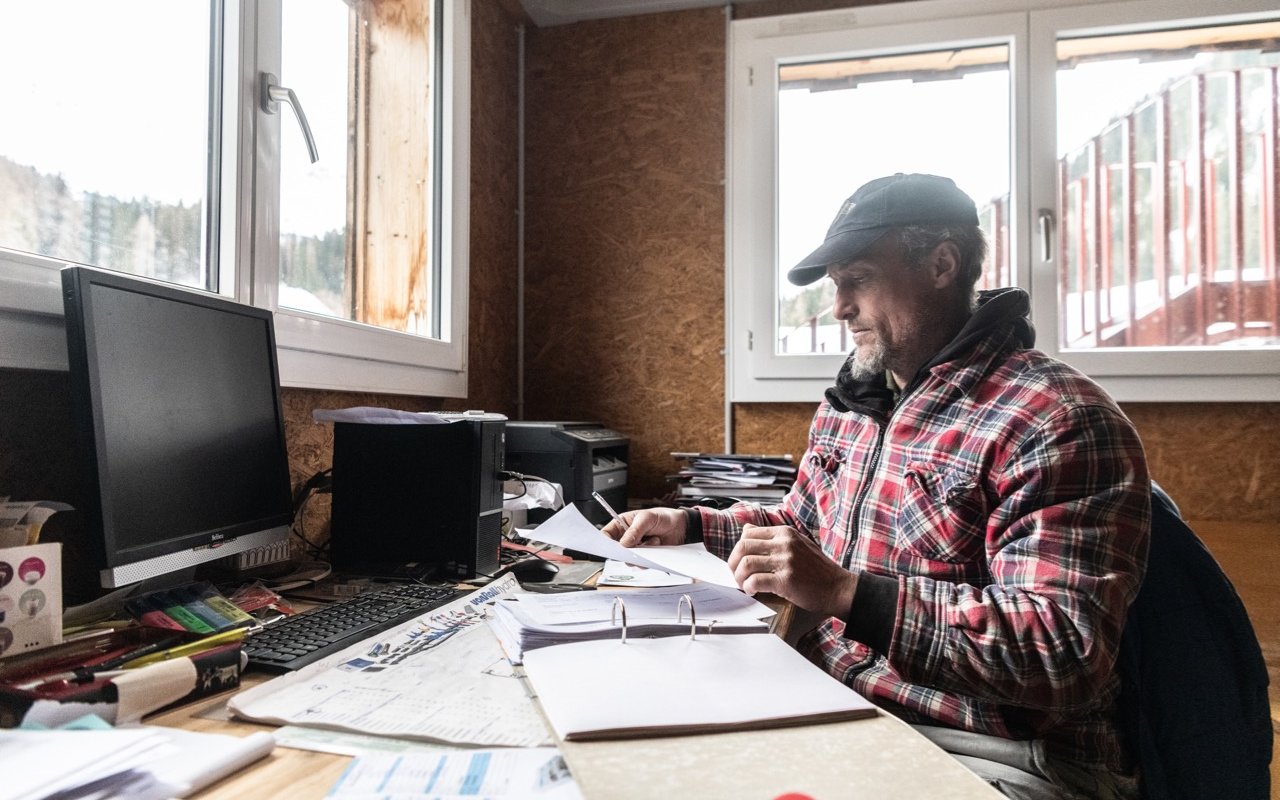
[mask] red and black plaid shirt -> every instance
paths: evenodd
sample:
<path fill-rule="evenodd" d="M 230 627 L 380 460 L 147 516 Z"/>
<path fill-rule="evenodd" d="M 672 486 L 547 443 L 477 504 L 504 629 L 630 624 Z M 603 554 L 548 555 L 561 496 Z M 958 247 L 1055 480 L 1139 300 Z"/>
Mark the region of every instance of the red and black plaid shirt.
<path fill-rule="evenodd" d="M 894 618 L 887 648 L 882 653 L 843 635 L 846 621 L 830 619 L 801 644 L 818 664 L 871 700 L 904 718 L 1014 739 L 1043 738 L 1053 753 L 1127 772 L 1132 768 L 1119 743 L 1114 703 L 1119 684 L 1114 669 L 1126 611 L 1137 592 L 1145 567 L 1149 519 L 1149 484 L 1142 445 L 1132 425 L 1105 392 L 1081 374 L 1035 350 L 1022 348 L 1008 326 L 997 326 L 959 357 L 934 365 L 885 416 L 859 409 L 842 413 L 824 401 L 816 413 L 794 487 L 777 508 L 743 503 L 723 512 L 701 509 L 702 532 L 710 550 L 727 557 L 744 524 L 790 526 L 818 540 L 826 554 L 849 570 L 897 579 L 897 608 L 872 609 Z M 856 600 L 849 623 L 861 613 Z"/>

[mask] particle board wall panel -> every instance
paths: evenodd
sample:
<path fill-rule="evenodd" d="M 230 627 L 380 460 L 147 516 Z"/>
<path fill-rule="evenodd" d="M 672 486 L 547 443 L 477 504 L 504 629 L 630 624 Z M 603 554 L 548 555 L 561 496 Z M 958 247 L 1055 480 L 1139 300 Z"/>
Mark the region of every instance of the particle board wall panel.
<path fill-rule="evenodd" d="M 531 31 L 528 49 L 526 315 L 526 419 L 597 420 L 633 436 L 629 485 L 634 499 L 666 494 L 671 450 L 717 449 L 723 445 L 723 235 L 724 15 L 720 9 L 701 10 L 590 22 Z"/>

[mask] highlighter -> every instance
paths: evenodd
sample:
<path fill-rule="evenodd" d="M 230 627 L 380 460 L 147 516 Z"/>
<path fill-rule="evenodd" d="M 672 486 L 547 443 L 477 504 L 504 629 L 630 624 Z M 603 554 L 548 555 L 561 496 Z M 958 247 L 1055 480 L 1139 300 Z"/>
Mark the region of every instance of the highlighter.
<path fill-rule="evenodd" d="M 230 626 L 245 626 L 254 624 L 254 619 L 247 613 L 235 605 L 210 585 L 194 585 L 183 589 L 189 599 L 201 602 L 211 609 Z"/>
<path fill-rule="evenodd" d="M 170 590 L 165 593 L 207 626 L 210 632 L 220 631 L 232 626 L 229 622 L 212 608 L 188 591 L 186 587 Z"/>
<path fill-rule="evenodd" d="M 182 624 L 164 612 L 154 598 L 149 596 L 133 599 L 127 602 L 125 607 L 129 614 L 148 626 L 183 631 L 188 630 Z"/>
<path fill-rule="evenodd" d="M 177 621 L 187 630 L 199 633 L 213 633 L 215 629 L 190 611 L 184 604 L 167 592 L 161 592 L 157 597 L 157 601 L 165 613 Z"/>

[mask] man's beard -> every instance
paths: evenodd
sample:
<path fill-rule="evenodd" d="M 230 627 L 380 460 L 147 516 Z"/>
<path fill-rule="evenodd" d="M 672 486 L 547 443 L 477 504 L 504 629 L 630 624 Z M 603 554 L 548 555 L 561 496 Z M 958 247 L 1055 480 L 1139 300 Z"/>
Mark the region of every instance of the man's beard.
<path fill-rule="evenodd" d="M 857 380 L 869 380 L 884 375 L 888 366 L 888 349 L 883 341 L 878 338 L 867 346 L 856 346 L 850 354 L 847 360 L 851 377 Z"/>

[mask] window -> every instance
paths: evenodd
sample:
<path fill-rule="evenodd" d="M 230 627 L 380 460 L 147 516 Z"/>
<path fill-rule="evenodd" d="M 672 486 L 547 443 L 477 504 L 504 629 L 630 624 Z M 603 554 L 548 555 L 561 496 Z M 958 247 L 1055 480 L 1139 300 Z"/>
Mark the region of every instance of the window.
<path fill-rule="evenodd" d="M 5 29 L 29 31 L 0 52 L 0 100 L 10 121 L 0 132 L 0 303 L 0 337 L 22 345 L 0 348 L 0 366 L 59 368 L 65 364 L 56 269 L 70 260 L 212 291 L 275 310 L 282 380 L 288 386 L 465 396 L 469 98 L 469 30 L 464 0 L 274 0 L 244 5 L 226 0 L 157 0 L 116 3 L 97 0 L 53 0 L 37 4 L 7 4 L 0 13 Z"/>
<path fill-rule="evenodd" d="M 807 401 L 822 396 L 851 345 L 830 315 L 830 289 L 823 282 L 800 290 L 786 282 L 785 271 L 820 241 L 840 201 L 867 179 L 894 172 L 930 172 L 951 176 L 976 200 L 991 249 L 980 288 L 1019 284 L 1031 292 L 1039 347 L 1085 370 L 1121 400 L 1273 399 L 1280 394 L 1280 329 L 1276 269 L 1276 41 L 1280 39 L 1280 14 L 1253 0 L 1230 0 L 1207 12 L 1181 0 L 1160 0 L 1057 8 L 1040 0 L 992 0 L 976 15 L 966 3 L 930 0 L 732 23 L 730 58 L 729 369 L 732 401 Z"/>

